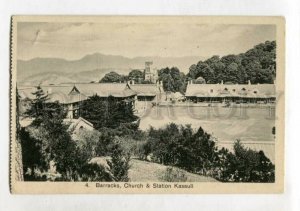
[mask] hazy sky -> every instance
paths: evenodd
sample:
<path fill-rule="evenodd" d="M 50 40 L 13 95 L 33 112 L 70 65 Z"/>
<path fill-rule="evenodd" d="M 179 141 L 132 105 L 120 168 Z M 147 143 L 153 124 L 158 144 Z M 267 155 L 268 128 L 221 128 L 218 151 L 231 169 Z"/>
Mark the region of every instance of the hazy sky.
<path fill-rule="evenodd" d="M 213 55 L 218 55 L 235 54 L 244 52 L 259 43 L 269 40 L 275 40 L 276 29 L 274 25 L 210 25 L 166 23 L 162 24 L 142 24 L 134 23 L 130 24 L 86 23 L 18 23 L 18 59 L 22 59 L 26 60 L 37 57 L 53 57 L 69 59 L 79 59 L 87 54 L 100 53 L 114 55 L 121 55 L 127 57 L 150 56 L 174 57 L 189 56 L 198 56 L 209 57 Z"/>

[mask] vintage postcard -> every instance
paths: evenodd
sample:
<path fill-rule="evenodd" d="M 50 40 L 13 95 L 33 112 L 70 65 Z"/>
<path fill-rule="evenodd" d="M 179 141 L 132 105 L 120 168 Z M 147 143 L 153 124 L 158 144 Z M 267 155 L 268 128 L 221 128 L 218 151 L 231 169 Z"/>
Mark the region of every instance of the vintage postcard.
<path fill-rule="evenodd" d="M 195 16 L 13 16 L 12 20 L 11 39 L 11 111 L 10 185 L 11 192 L 20 194 L 67 193 L 164 193 L 282 193 L 284 189 L 284 114 L 285 89 L 284 85 L 285 63 L 285 21 L 283 17 Z"/>

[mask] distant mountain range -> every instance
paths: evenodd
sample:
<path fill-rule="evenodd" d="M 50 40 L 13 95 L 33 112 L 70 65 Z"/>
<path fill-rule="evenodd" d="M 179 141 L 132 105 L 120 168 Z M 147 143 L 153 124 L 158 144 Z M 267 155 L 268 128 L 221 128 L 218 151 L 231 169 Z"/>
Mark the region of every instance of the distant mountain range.
<path fill-rule="evenodd" d="M 128 74 L 131 69 L 144 69 L 145 61 L 153 61 L 153 68 L 177 67 L 183 72 L 187 73 L 190 66 L 205 58 L 193 56 L 187 57 L 141 57 L 129 58 L 121 56 L 110 55 L 106 55 L 98 53 L 87 55 L 80 59 L 76 60 L 67 60 L 59 58 L 36 58 L 29 60 L 17 60 L 17 80 L 19 84 L 35 85 L 40 83 L 45 84 L 51 83 L 56 84 L 63 82 L 83 82 L 98 81 L 107 73 L 111 71 L 115 71 L 121 74 Z"/>

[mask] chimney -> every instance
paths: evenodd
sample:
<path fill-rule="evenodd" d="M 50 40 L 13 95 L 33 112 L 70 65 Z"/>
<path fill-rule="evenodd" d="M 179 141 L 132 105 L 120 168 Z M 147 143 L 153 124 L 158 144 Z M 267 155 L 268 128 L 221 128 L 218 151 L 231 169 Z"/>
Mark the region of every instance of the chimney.
<path fill-rule="evenodd" d="M 190 84 L 192 85 L 193 84 L 193 80 L 191 78 Z"/>
<path fill-rule="evenodd" d="M 248 85 L 251 85 L 251 81 L 249 79 L 248 81 Z"/>
<path fill-rule="evenodd" d="M 221 85 L 223 85 L 223 80 L 221 80 Z"/>
<path fill-rule="evenodd" d="M 134 85 L 135 83 L 135 82 L 132 78 L 131 84 Z"/>

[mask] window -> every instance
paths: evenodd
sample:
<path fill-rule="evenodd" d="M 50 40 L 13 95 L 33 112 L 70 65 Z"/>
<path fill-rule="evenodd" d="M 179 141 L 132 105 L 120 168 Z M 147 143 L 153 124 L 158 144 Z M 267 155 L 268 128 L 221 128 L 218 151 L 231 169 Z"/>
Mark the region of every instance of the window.
<path fill-rule="evenodd" d="M 210 92 L 213 93 L 213 89 L 211 89 Z"/>
<path fill-rule="evenodd" d="M 237 90 L 234 89 L 231 91 L 235 92 Z"/>

